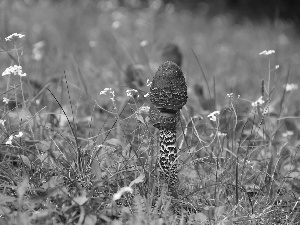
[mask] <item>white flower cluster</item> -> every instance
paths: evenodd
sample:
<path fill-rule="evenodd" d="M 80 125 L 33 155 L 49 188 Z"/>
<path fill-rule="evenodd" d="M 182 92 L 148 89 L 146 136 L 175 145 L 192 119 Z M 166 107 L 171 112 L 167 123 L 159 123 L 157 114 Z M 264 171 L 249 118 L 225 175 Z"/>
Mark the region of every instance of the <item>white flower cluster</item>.
<path fill-rule="evenodd" d="M 220 111 L 215 111 L 211 113 L 206 117 L 210 118 L 211 119 L 209 120 L 216 121 L 216 115 L 217 117 L 220 113 Z"/>
<path fill-rule="evenodd" d="M 292 84 L 294 83 L 290 84 L 286 84 L 285 89 L 287 92 L 292 91 L 298 89 L 298 85 L 296 84 Z"/>
<path fill-rule="evenodd" d="M 259 55 L 263 55 L 267 56 L 268 55 L 275 54 L 275 50 L 265 50 L 261 52 L 260 51 Z"/>
<path fill-rule="evenodd" d="M 128 89 L 130 90 L 126 90 L 126 95 L 129 97 L 133 97 L 133 93 L 138 93 L 138 91 L 134 89 Z"/>
<path fill-rule="evenodd" d="M 20 38 L 20 39 L 24 37 L 25 37 L 25 35 L 16 33 L 14 33 L 5 38 L 6 41 L 11 41 L 15 38 Z"/>
<path fill-rule="evenodd" d="M 109 93 L 113 96 L 110 98 L 114 103 L 115 99 L 115 95 L 113 90 L 111 89 L 113 88 L 104 88 L 104 90 L 100 92 L 100 95 L 107 95 L 105 94 Z"/>
<path fill-rule="evenodd" d="M 147 79 L 146 83 L 147 81 L 147 86 L 151 86 L 152 82 L 151 83 L 149 79 Z"/>
<path fill-rule="evenodd" d="M 226 95 L 228 96 L 226 97 L 233 98 L 234 94 L 232 93 Z"/>
<path fill-rule="evenodd" d="M 15 66 L 11 66 L 5 69 L 5 70 L 2 74 L 2 76 L 10 75 L 11 74 L 18 75 L 22 77 L 27 75 L 27 74 L 22 72 L 22 66 L 14 65 Z"/>
<path fill-rule="evenodd" d="M 7 104 L 9 103 L 9 99 L 5 97 L 3 97 L 3 101 L 6 105 Z"/>
<path fill-rule="evenodd" d="M 265 103 L 264 99 L 263 101 L 263 97 L 262 95 L 259 99 L 254 102 L 253 101 L 251 105 L 253 106 L 251 107 L 256 107 Z"/>
<path fill-rule="evenodd" d="M 148 106 L 143 106 L 139 108 L 139 113 L 149 113 L 150 107 Z"/>
<path fill-rule="evenodd" d="M 12 141 L 14 137 L 19 138 L 21 138 L 23 136 L 23 132 L 20 131 L 17 135 L 13 135 L 9 136 L 9 137 L 5 144 L 8 145 L 12 145 Z"/>

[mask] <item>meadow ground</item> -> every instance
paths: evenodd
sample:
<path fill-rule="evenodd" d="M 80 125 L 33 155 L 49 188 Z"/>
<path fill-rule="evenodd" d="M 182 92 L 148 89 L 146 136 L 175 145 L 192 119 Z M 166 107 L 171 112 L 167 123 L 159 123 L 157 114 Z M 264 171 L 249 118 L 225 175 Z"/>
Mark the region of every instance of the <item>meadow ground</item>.
<path fill-rule="evenodd" d="M 283 21 L 254 23 L 250 21 L 237 21 L 229 14 L 208 16 L 205 4 L 197 13 L 184 10 L 176 11 L 172 5 L 162 6 L 158 0 L 140 10 L 118 7 L 108 0 L 96 4 L 92 1 L 72 4 L 68 1 L 59 3 L 5 0 L 0 2 L 0 70 L 2 74 L 9 66 L 20 65 L 25 76 L 4 75 L 0 77 L 0 89 L 1 99 L 0 136 L 0 224 L 221 224 L 300 224 L 298 204 L 299 190 L 299 117 L 300 99 L 297 87 L 299 83 L 300 55 L 299 33 L 292 24 Z M 161 53 L 164 46 L 170 42 L 178 44 L 183 54 L 182 69 L 185 75 L 189 96 L 187 104 L 181 111 L 181 120 L 177 128 L 177 143 L 179 151 L 179 178 L 180 199 L 170 199 L 164 188 L 157 193 L 158 180 L 156 159 L 159 153 L 157 131 L 149 122 L 147 111 L 147 99 L 127 96 L 126 90 L 133 88 L 126 81 L 126 69 L 129 64 L 139 64 L 143 71 L 142 78 L 144 84 L 151 81 L 162 60 Z M 173 214 L 172 205 L 189 205 L 189 210 L 182 206 L 182 215 Z M 215 110 L 221 111 L 214 122 L 206 116 Z M 14 33 L 24 34 L 22 38 L 4 39 Z M 140 95 L 149 92 L 149 86 L 143 85 Z M 203 89 L 203 95 L 194 88 L 199 84 Z M 275 50 L 272 54 L 261 53 L 265 50 Z M 203 107 L 207 101 L 212 103 L 208 109 Z"/>

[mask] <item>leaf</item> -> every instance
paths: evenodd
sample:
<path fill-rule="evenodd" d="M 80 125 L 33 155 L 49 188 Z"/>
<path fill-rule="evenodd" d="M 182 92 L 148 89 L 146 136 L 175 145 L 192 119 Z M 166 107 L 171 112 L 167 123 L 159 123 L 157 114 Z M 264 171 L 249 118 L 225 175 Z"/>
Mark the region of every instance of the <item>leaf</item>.
<path fill-rule="evenodd" d="M 97 221 L 97 217 L 96 216 L 92 214 L 87 214 L 89 215 L 86 215 L 83 225 L 95 225 Z"/>
<path fill-rule="evenodd" d="M 2 206 L 0 208 L 0 215 L 6 215 L 10 213 L 11 211 L 8 207 Z"/>
<path fill-rule="evenodd" d="M 138 177 L 130 183 L 129 187 L 130 187 L 135 184 L 140 183 L 144 181 L 145 175 L 146 174 L 142 173 L 138 176 L 140 177 Z"/>
<path fill-rule="evenodd" d="M 76 197 L 73 199 L 78 205 L 82 205 L 85 204 L 88 200 L 89 199 L 85 196 L 78 196 L 80 197 Z"/>
<path fill-rule="evenodd" d="M 0 193 L 0 205 L 5 205 L 7 203 L 16 201 L 15 200 L 15 198 L 4 195 Z"/>
<path fill-rule="evenodd" d="M 91 165 L 91 171 L 96 177 L 99 182 L 102 178 L 101 173 L 102 175 L 101 170 L 101 168 L 99 162 L 98 164 L 97 160 L 93 160 L 92 164 Z"/>
<path fill-rule="evenodd" d="M 143 116 L 139 114 L 136 114 L 136 119 L 142 123 L 145 124 L 145 122 Z"/>
<path fill-rule="evenodd" d="M 30 216 L 30 220 L 36 220 L 42 218 L 43 218 L 49 215 L 50 211 L 48 210 L 42 210 L 40 211 L 34 211 L 31 217 Z"/>
<path fill-rule="evenodd" d="M 31 169 L 31 165 L 30 161 L 27 156 L 23 155 L 20 155 L 21 158 L 23 163 L 30 169 Z"/>
<path fill-rule="evenodd" d="M 225 206 L 219 206 L 215 208 L 215 217 L 218 218 L 224 214 L 225 212 Z"/>
<path fill-rule="evenodd" d="M 205 223 L 207 220 L 207 216 L 205 214 L 201 213 L 196 213 L 195 218 L 195 222 Z"/>
<path fill-rule="evenodd" d="M 114 138 L 107 140 L 106 142 L 109 144 L 117 147 L 122 146 L 123 149 L 124 147 L 125 149 L 126 145 L 118 139 Z"/>

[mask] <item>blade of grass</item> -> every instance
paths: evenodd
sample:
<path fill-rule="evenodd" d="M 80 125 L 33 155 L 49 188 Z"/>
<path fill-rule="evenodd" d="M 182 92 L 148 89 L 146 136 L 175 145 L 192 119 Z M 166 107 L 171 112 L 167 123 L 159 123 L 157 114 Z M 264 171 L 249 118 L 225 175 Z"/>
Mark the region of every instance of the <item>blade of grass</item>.
<path fill-rule="evenodd" d="M 204 72 L 199 60 L 196 54 L 193 49 L 193 48 L 190 49 L 192 50 L 194 57 L 195 55 L 195 57 L 200 68 L 205 81 L 206 85 L 207 86 L 210 98 L 211 100 L 212 98 L 210 91 L 210 90 L 207 79 Z"/>

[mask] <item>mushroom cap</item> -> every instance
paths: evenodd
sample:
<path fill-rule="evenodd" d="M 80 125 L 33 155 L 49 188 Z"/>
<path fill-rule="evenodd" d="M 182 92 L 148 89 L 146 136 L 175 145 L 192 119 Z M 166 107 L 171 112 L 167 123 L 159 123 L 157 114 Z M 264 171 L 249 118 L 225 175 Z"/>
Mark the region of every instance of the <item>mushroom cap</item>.
<path fill-rule="evenodd" d="M 157 71 L 154 77 L 151 85 L 150 90 L 149 97 L 150 95 L 150 100 L 154 106 L 156 106 L 159 110 L 164 108 L 165 109 L 173 110 L 175 111 L 179 110 L 186 104 L 188 96 L 187 93 L 187 87 L 183 73 L 179 66 L 175 62 L 167 61 L 160 66 Z"/>

